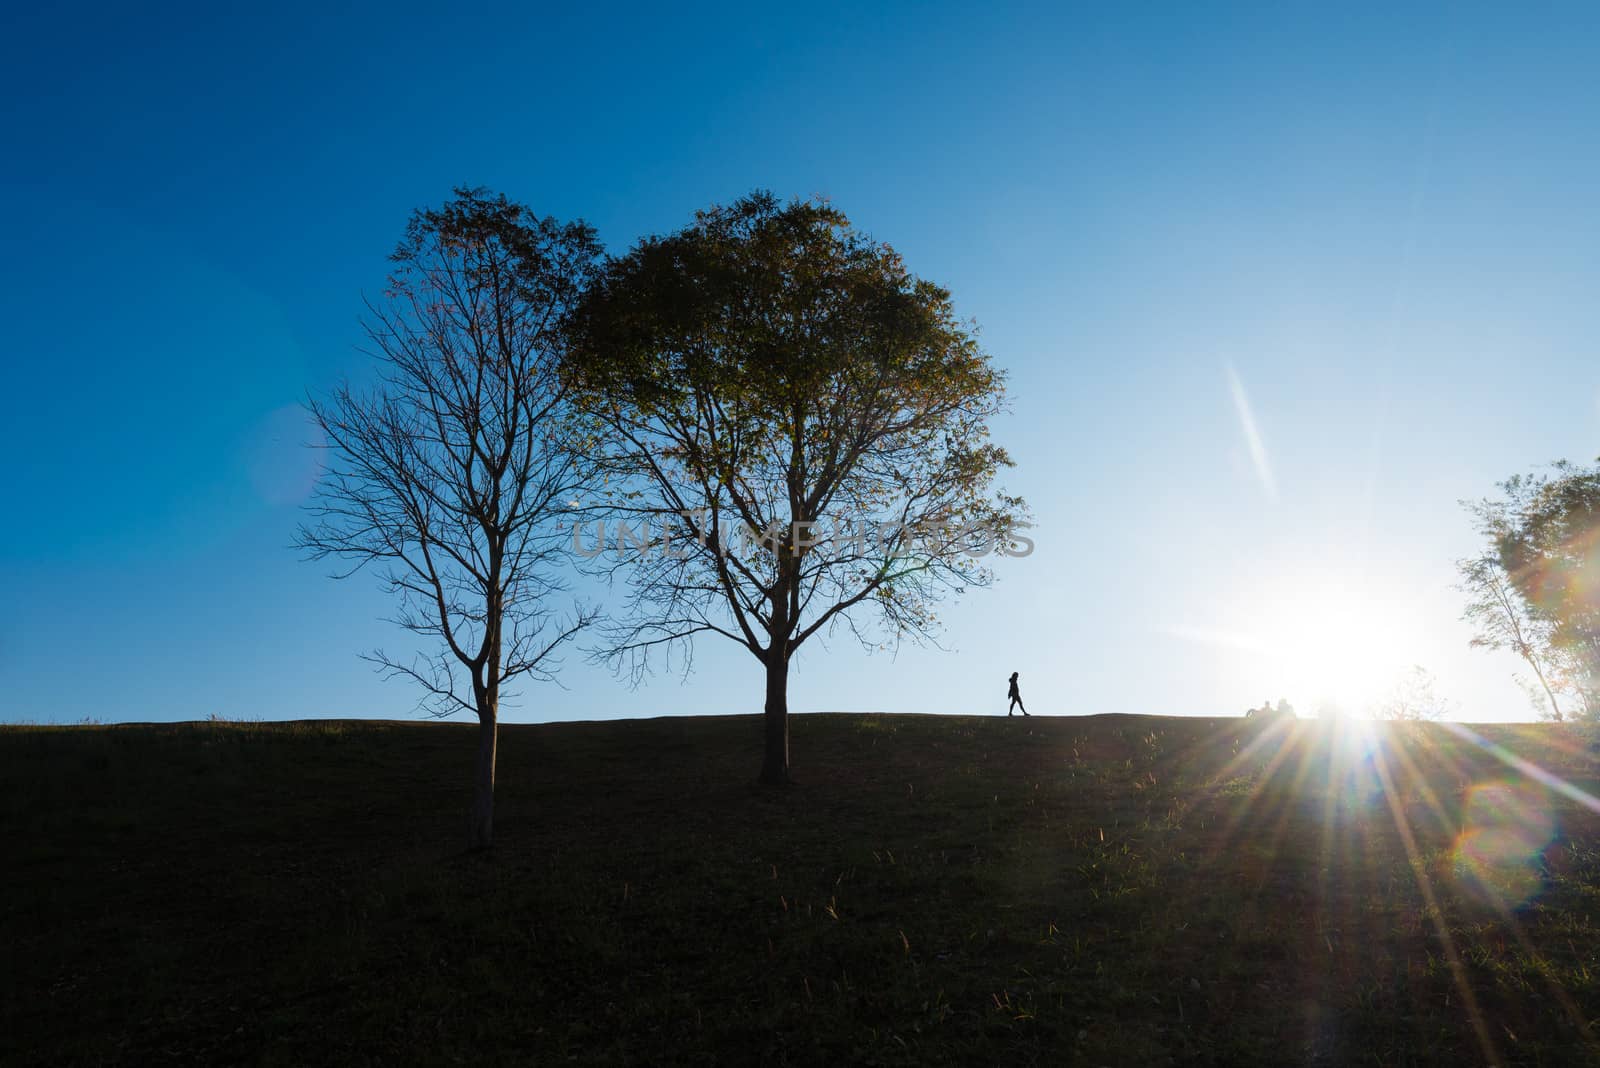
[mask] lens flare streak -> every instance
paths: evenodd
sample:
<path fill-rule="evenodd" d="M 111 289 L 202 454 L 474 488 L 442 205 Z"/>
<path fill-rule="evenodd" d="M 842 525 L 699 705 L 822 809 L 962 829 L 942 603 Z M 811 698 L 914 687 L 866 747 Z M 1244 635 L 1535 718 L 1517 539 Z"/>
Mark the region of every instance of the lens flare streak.
<path fill-rule="evenodd" d="M 1600 799 L 1564 779 L 1517 755 L 1503 746 L 1488 739 L 1460 723 L 1441 723 L 1446 730 L 1482 748 L 1504 763 L 1555 792 L 1600 815 Z"/>

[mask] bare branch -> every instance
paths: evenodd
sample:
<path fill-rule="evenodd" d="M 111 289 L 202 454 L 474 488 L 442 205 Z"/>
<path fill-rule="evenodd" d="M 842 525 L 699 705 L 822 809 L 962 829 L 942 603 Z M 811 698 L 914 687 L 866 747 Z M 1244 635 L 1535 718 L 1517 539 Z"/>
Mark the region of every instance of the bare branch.
<path fill-rule="evenodd" d="M 366 335 L 380 375 L 370 388 L 341 387 L 306 406 L 326 438 L 327 469 L 296 540 L 309 558 L 341 560 L 340 578 L 379 563 L 387 587 L 399 601 L 394 623 L 441 644 L 440 654 L 402 662 L 379 653 L 369 657 L 390 677 L 405 677 L 423 688 L 423 704 L 436 715 L 466 709 L 492 721 L 505 684 L 519 678 L 549 679 L 559 664 L 556 651 L 597 620 L 595 610 L 580 605 L 559 624 L 550 614 L 549 599 L 564 589 L 565 545 L 558 530 L 568 501 L 588 494 L 594 467 L 583 455 L 588 425 L 574 407 L 562 373 L 571 311 L 597 271 L 600 249 L 590 228 L 541 219 L 502 198 L 464 189 L 445 208 L 418 212 L 393 257 L 394 268 L 382 299 L 367 301 Z"/>

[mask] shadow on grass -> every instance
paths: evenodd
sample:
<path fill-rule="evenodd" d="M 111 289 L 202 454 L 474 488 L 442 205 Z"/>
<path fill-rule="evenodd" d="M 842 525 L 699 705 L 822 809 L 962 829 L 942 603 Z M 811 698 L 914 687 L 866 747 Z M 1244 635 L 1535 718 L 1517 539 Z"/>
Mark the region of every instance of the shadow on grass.
<path fill-rule="evenodd" d="M 1593 1058 L 1600 826 L 1591 812 L 1468 739 L 1439 728 L 1365 730 L 1166 717 L 992 718 L 827 715 L 794 718 L 797 786 L 774 792 L 753 785 L 761 730 L 756 716 L 504 728 L 494 850 L 462 852 L 474 728 L 467 724 L 337 722 L 0 729 L 0 811 L 10 860 L 3 905 L 9 946 L 0 1059 L 8 1063 L 377 1063 L 461 1060 L 604 1063 L 1055 1063 L 1126 1064 L 1567 1063 Z M 1491 740 L 1586 790 L 1600 777 L 1582 740 L 1548 726 L 1486 729 Z"/>

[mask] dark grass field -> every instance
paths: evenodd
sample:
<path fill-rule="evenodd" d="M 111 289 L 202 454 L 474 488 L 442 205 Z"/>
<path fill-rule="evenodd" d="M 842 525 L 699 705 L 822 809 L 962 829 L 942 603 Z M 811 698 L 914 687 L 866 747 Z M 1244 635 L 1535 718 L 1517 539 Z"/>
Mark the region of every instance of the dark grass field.
<path fill-rule="evenodd" d="M 1437 727 L 1383 730 L 1374 739 L 1322 725 L 1124 716 L 1077 719 L 826 715 L 793 718 L 796 788 L 756 789 L 760 726 L 755 718 L 681 719 L 504 728 L 495 850 L 462 854 L 474 727 L 463 724 L 334 722 L 0 729 L 0 831 L 5 842 L 0 1061 L 9 1064 L 767 1063 L 772 1064 L 1600 1064 L 1600 818 L 1477 743 Z M 1600 774 L 1583 737 L 1551 726 L 1483 728 L 1508 750 L 1591 792 Z"/>

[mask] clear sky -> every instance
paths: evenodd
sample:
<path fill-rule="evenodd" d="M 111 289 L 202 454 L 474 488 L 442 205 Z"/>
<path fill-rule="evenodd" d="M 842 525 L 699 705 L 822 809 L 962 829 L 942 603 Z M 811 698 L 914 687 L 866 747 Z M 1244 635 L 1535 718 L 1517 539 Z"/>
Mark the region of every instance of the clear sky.
<path fill-rule="evenodd" d="M 757 187 L 828 198 L 922 274 L 950 287 L 1011 382 L 1015 410 L 995 428 L 1019 463 L 1007 482 L 1035 508 L 1038 550 L 947 611 L 946 649 L 865 655 L 844 641 L 803 651 L 792 679 L 792 709 L 1000 714 L 1011 670 L 1035 713 L 1237 713 L 1263 699 L 1370 690 L 1394 667 L 1424 663 L 1467 720 L 1526 717 L 1511 658 L 1469 651 L 1451 564 L 1475 544 L 1458 502 L 1531 465 L 1600 455 L 1600 10 L 1591 6 L 1277 4 L 916 6 L 873 14 L 812 4 L 627 10 L 378 6 L 346 14 L 288 6 L 9 6 L 0 18 L 4 280 L 0 293 L 5 463 L 0 466 L 0 718 L 44 721 L 410 715 L 416 694 L 375 677 L 359 652 L 401 645 L 374 582 L 335 582 L 287 548 L 309 480 L 296 401 L 366 368 L 357 317 L 412 209 L 481 183 L 557 217 L 586 217 L 614 251 Z M 570 659 L 563 684 L 529 689 L 508 720 L 758 711 L 761 669 L 744 650 L 702 643 L 696 674 L 631 690 L 603 670 Z"/>

